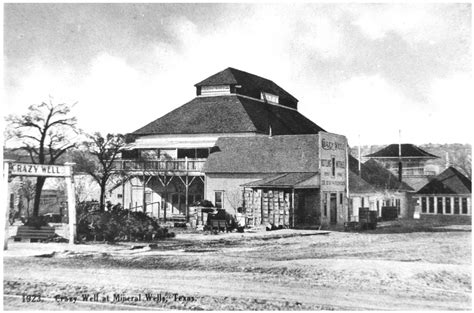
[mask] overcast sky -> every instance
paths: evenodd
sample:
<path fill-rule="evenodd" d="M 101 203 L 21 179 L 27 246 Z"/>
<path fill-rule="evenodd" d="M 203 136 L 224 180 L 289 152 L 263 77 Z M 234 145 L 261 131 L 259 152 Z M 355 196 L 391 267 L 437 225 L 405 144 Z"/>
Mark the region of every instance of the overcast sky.
<path fill-rule="evenodd" d="M 48 100 L 51 95 L 56 102 L 77 102 L 75 109 L 81 127 L 88 132 L 132 132 L 195 97 L 194 84 L 209 76 L 230 66 L 271 79 L 299 99 L 299 111 L 328 131 L 347 135 L 350 145 L 364 144 L 386 144 L 398 142 L 398 130 L 402 129 L 402 141 L 418 144 L 431 142 L 435 143 L 472 142 L 470 109 L 473 103 L 471 53 L 471 4 L 275 4 L 271 5 L 239 4 L 27 4 L 6 4 L 4 8 L 4 60 L 6 113 L 22 113 L 29 104 Z"/>

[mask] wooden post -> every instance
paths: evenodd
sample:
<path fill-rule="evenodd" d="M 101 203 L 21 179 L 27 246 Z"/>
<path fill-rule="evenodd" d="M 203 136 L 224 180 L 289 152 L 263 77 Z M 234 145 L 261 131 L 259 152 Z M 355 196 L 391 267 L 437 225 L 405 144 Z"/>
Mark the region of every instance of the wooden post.
<path fill-rule="evenodd" d="M 125 181 L 125 176 L 122 176 L 122 208 L 125 209 L 125 183 L 124 179 Z"/>
<path fill-rule="evenodd" d="M 69 244 L 74 244 L 76 237 L 76 225 L 77 221 L 76 220 L 75 195 L 73 179 L 72 180 L 73 174 L 73 167 L 75 163 L 65 163 L 66 166 L 69 166 L 69 176 L 66 176 L 65 179 L 67 187 L 67 193 L 69 224 Z"/>
<path fill-rule="evenodd" d="M 4 160 L 3 169 L 3 177 L 2 184 L 3 182 L 2 190 L 3 190 L 1 200 L 2 202 L 7 204 L 5 212 L 5 223 L 4 246 L 4 250 L 8 250 L 9 228 L 9 217 L 10 211 L 9 190 L 9 161 L 11 160 Z"/>
<path fill-rule="evenodd" d="M 131 210 L 133 206 L 133 175 L 130 179 L 130 201 L 129 210 Z"/>
<path fill-rule="evenodd" d="M 294 209 L 295 203 L 295 190 L 293 187 L 292 192 L 292 199 L 291 203 L 292 215 L 292 228 L 296 227 L 295 226 L 295 207 Z"/>
<path fill-rule="evenodd" d="M 167 203 L 167 197 L 168 195 L 166 191 L 166 187 L 165 186 L 165 191 L 164 195 L 163 202 L 164 205 L 162 206 L 163 210 L 164 223 L 166 223 L 167 207 L 168 206 Z"/>
<path fill-rule="evenodd" d="M 188 201 L 189 187 L 188 175 L 186 172 L 185 181 L 185 207 L 186 217 L 186 221 L 189 222 L 189 205 Z M 186 167 L 187 165 L 187 157 L 186 159 Z"/>
<path fill-rule="evenodd" d="M 146 213 L 146 177 L 144 173 L 143 176 L 143 212 Z"/>

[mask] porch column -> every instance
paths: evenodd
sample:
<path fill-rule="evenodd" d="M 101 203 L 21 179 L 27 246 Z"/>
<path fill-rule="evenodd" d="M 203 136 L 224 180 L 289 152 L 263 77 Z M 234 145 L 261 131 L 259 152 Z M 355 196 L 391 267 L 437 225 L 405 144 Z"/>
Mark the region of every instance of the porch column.
<path fill-rule="evenodd" d="M 434 196 L 434 214 L 438 214 L 438 210 L 437 206 L 438 200 L 437 202 L 438 198 L 437 196 Z"/>
<path fill-rule="evenodd" d="M 454 197 L 450 197 L 451 199 L 450 203 L 451 213 L 449 214 L 454 214 Z"/>
<path fill-rule="evenodd" d="M 143 200 L 142 198 L 143 202 L 143 212 L 146 213 L 146 177 L 144 173 L 143 175 Z"/>
<path fill-rule="evenodd" d="M 292 228 L 296 227 L 295 226 L 295 207 L 294 209 L 295 205 L 295 190 L 293 187 L 292 192 L 292 199 L 291 203 L 292 215 Z M 263 213 L 263 210 L 262 211 Z"/>
<path fill-rule="evenodd" d="M 131 210 L 133 205 L 133 175 L 130 179 L 130 199 L 129 210 Z"/>
<path fill-rule="evenodd" d="M 125 184 L 124 180 L 125 178 L 126 177 L 122 176 L 122 206 L 124 210 L 126 208 L 125 203 Z"/>
<path fill-rule="evenodd" d="M 189 185 L 188 174 L 186 174 L 185 179 L 185 207 L 186 221 L 189 222 L 189 203 L 188 199 L 189 191 Z M 187 157 L 186 159 L 186 167 L 187 165 Z"/>

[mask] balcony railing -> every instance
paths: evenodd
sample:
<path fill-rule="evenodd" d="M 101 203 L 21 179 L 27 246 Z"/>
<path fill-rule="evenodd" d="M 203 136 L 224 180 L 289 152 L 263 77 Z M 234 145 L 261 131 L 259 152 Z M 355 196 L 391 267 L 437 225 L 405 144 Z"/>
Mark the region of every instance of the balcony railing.
<path fill-rule="evenodd" d="M 422 167 L 417 167 L 413 168 L 402 168 L 402 175 L 406 177 L 413 176 L 432 176 L 436 175 L 436 171 L 429 171 Z M 398 171 L 399 172 L 398 168 L 392 168 L 388 169 L 395 175 L 398 175 Z"/>
<path fill-rule="evenodd" d="M 120 160 L 114 161 L 114 168 L 116 171 L 147 172 L 201 172 L 206 161 L 206 159 L 180 159 L 176 160 L 149 160 L 145 161 L 141 160 Z"/>

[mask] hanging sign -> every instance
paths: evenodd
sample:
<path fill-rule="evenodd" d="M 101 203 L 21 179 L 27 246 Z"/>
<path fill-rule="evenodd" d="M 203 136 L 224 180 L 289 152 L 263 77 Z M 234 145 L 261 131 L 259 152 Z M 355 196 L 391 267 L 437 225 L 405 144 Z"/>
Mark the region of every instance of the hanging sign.
<path fill-rule="evenodd" d="M 58 177 L 66 177 L 71 176 L 71 170 L 70 166 L 52 165 L 38 164 L 16 163 L 10 163 L 10 176 L 35 176 Z"/>

